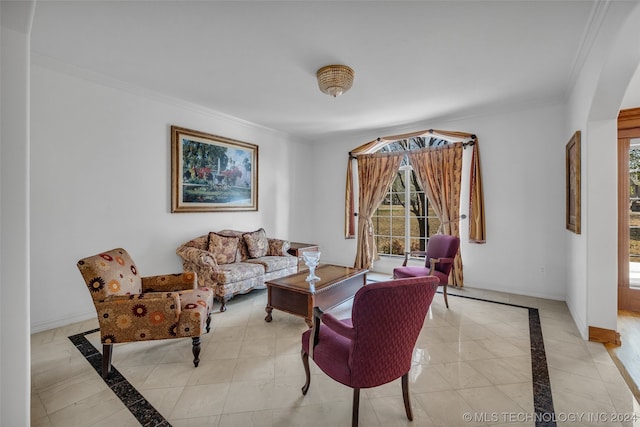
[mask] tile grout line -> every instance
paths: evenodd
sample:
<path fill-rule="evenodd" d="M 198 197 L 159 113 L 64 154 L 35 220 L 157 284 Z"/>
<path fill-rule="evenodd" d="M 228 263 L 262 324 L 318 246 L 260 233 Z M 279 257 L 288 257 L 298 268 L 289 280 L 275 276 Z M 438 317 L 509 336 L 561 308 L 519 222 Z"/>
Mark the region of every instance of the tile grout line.
<path fill-rule="evenodd" d="M 543 337 L 538 309 L 515 304 L 497 301 L 493 301 L 464 295 L 448 294 L 452 296 L 520 308 L 528 310 L 530 337 L 531 359 L 532 379 L 534 407 L 534 419 L 536 427 L 556 427 L 556 419 L 549 376 Z"/>
<path fill-rule="evenodd" d="M 554 409 L 551 388 L 539 314 L 539 309 L 515 304 L 462 295 L 448 294 L 450 296 L 509 306 L 528 310 L 531 352 L 531 361 L 535 427 L 552 427 L 556 426 Z M 86 339 L 86 335 L 97 332 L 99 328 L 67 337 L 83 355 L 109 387 L 118 397 L 139 422 L 144 426 L 171 427 L 170 423 L 121 375 L 112 365 L 112 371 L 109 378 L 104 379 L 101 374 L 102 354 Z"/>
<path fill-rule="evenodd" d="M 133 386 L 113 365 L 110 374 L 106 379 L 102 377 L 102 354 L 87 340 L 86 335 L 93 333 L 98 332 L 100 328 L 73 335 L 68 337 L 74 345 L 91 365 L 108 386 L 125 405 L 132 414 L 143 426 L 166 427 L 171 427 L 169 423 Z"/>

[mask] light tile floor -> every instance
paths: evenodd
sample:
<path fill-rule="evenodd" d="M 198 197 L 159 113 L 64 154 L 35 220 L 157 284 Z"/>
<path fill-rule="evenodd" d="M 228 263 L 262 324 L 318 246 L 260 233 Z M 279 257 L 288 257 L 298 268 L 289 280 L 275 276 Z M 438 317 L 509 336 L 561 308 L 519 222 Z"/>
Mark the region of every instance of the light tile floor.
<path fill-rule="evenodd" d="M 436 294 L 416 346 L 410 382 L 414 421 L 406 420 L 399 381 L 361 392 L 360 426 L 484 426 L 500 425 L 523 426 L 548 425 L 569 426 L 640 426 L 640 420 L 618 422 L 615 417 L 640 418 L 640 408 L 603 345 L 582 340 L 564 303 L 556 301 L 464 288 L 449 291 L 477 299 L 449 296 L 450 310 L 444 307 L 442 295 Z M 312 364 L 311 388 L 305 397 L 299 391 L 305 380 L 300 354 L 300 336 L 307 327 L 302 319 L 274 310 L 272 323 L 265 323 L 266 290 L 259 290 L 232 299 L 225 313 L 214 312 L 211 332 L 203 336 L 200 367 L 193 368 L 190 339 L 121 344 L 114 349 L 113 364 L 165 419 L 161 425 L 178 427 L 227 426 L 350 426 L 352 390 L 331 380 Z M 97 320 L 91 320 L 32 335 L 32 426 L 136 426 L 142 425 L 70 341 L 69 336 L 97 328 Z M 556 420 L 544 419 L 536 425 L 532 373 L 541 367 L 532 363 L 528 309 L 522 307 L 536 308 L 539 312 Z M 346 303 L 333 310 L 340 317 L 349 317 L 350 305 Z M 85 337 L 100 350 L 98 332 Z"/>

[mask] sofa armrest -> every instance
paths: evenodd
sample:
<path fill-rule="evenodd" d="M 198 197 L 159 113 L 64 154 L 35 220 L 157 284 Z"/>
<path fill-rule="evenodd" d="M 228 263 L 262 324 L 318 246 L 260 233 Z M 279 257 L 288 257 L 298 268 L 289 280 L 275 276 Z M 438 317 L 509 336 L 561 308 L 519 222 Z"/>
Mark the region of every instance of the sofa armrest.
<path fill-rule="evenodd" d="M 176 254 L 184 260 L 200 267 L 205 267 L 211 269 L 215 271 L 219 271 L 219 267 L 213 254 L 207 251 L 203 250 L 194 247 L 184 246 L 177 247 Z"/>
<path fill-rule="evenodd" d="M 142 277 L 142 292 L 170 292 L 188 290 L 192 290 L 197 288 L 197 275 L 193 272 L 187 271 L 182 273 Z"/>
<path fill-rule="evenodd" d="M 276 239 L 272 238 L 268 238 L 268 247 L 267 256 L 292 256 L 287 252 L 290 247 L 290 242 L 286 240 Z"/>

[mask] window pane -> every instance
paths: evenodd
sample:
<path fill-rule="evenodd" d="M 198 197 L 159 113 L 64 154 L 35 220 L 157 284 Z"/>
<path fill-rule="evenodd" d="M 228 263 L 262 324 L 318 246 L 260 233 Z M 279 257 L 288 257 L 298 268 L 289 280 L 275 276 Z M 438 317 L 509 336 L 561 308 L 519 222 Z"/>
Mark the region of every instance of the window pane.
<path fill-rule="evenodd" d="M 408 144 L 410 150 L 418 149 L 426 147 L 426 137 L 415 137 L 409 139 Z"/>
<path fill-rule="evenodd" d="M 416 251 L 421 250 L 419 251 L 424 251 L 426 247 L 426 240 L 421 238 L 416 238 L 412 237 L 410 240 L 410 250 L 412 251 Z"/>
<path fill-rule="evenodd" d="M 436 218 L 429 218 L 428 221 L 428 229 L 426 234 L 427 238 L 437 233 L 440 225 L 440 221 Z"/>
<path fill-rule="evenodd" d="M 409 218 L 410 222 L 410 227 L 411 237 L 415 236 L 419 237 L 420 235 L 419 230 L 420 232 L 420 222 L 424 222 L 424 217 L 416 217 L 415 215 L 411 214 Z"/>
<path fill-rule="evenodd" d="M 412 193 L 417 191 L 421 191 L 421 189 L 414 171 L 412 170 L 410 174 L 410 181 L 407 185 Z"/>
<path fill-rule="evenodd" d="M 630 262 L 640 262 L 640 148 L 636 146 L 632 145 L 629 151 L 629 194 L 630 198 L 629 203 L 630 208 L 629 215 L 629 244 Z"/>
<path fill-rule="evenodd" d="M 411 214 L 417 216 L 425 216 L 425 202 L 424 197 L 419 194 L 411 193 L 409 204 L 409 209 Z"/>
<path fill-rule="evenodd" d="M 381 216 L 388 215 L 389 210 L 389 206 L 385 204 L 381 204 L 375 211 L 373 216 Z"/>
<path fill-rule="evenodd" d="M 396 176 L 392 184 L 391 190 L 393 193 L 397 193 L 404 194 L 405 188 L 404 178 L 403 175 L 404 175 L 402 171 L 400 171 Z"/>
<path fill-rule="evenodd" d="M 399 207 L 397 208 L 401 210 L 400 211 L 404 212 L 405 198 L 405 194 L 403 193 L 397 193 L 395 192 L 390 194 L 393 196 L 391 198 L 393 207 Z"/>
<path fill-rule="evenodd" d="M 383 147 L 378 151 L 382 152 L 391 152 L 404 151 L 404 145 L 403 143 L 400 139 L 399 141 L 395 141 L 388 144 Z"/>
<path fill-rule="evenodd" d="M 402 238 L 393 238 L 391 241 L 392 245 L 391 246 L 391 254 L 398 255 L 403 255 L 405 251 L 404 248 L 404 237 L 400 237 Z"/>
<path fill-rule="evenodd" d="M 394 216 L 392 220 L 391 232 L 392 236 L 403 238 L 405 234 L 405 221 L 404 212 L 401 212 L 403 216 Z"/>
<path fill-rule="evenodd" d="M 390 238 L 388 237 L 377 236 L 376 238 L 377 252 L 381 254 L 390 254 Z"/>
<path fill-rule="evenodd" d="M 395 177 L 390 190 L 383 202 L 378 208 L 373 218 L 374 234 L 379 254 L 403 255 L 406 250 L 425 250 L 427 238 L 438 232 L 439 220 L 435 217 L 435 213 L 429 205 L 428 200 L 417 179 L 414 171 L 402 169 Z M 408 142 L 413 146 L 424 146 L 431 139 Z M 405 236 L 407 217 L 409 222 L 409 236 Z M 393 149 L 404 149 L 401 143 L 393 147 Z"/>
<path fill-rule="evenodd" d="M 630 244 L 630 262 L 640 262 L 640 228 L 634 227 L 630 227 L 630 234 L 629 238 Z"/>
<path fill-rule="evenodd" d="M 374 229 L 374 235 L 384 235 L 388 236 L 390 233 L 390 225 L 391 221 L 389 217 L 379 216 L 381 217 L 376 217 L 372 218 L 373 225 Z"/>

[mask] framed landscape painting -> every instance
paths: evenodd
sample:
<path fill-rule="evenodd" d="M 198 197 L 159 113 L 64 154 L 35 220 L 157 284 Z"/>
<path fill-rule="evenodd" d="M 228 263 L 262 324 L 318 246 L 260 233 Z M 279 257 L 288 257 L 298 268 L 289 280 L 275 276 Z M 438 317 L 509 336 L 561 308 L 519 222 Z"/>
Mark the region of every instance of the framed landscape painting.
<path fill-rule="evenodd" d="M 258 210 L 258 146 L 244 142 L 175 126 L 171 126 L 171 137 L 172 212 L 250 211 Z"/>
<path fill-rule="evenodd" d="M 580 139 L 581 135 L 580 131 L 576 131 L 566 146 L 566 228 L 571 231 L 577 234 L 581 234 L 581 194 L 580 190 L 581 174 L 581 148 Z"/>

